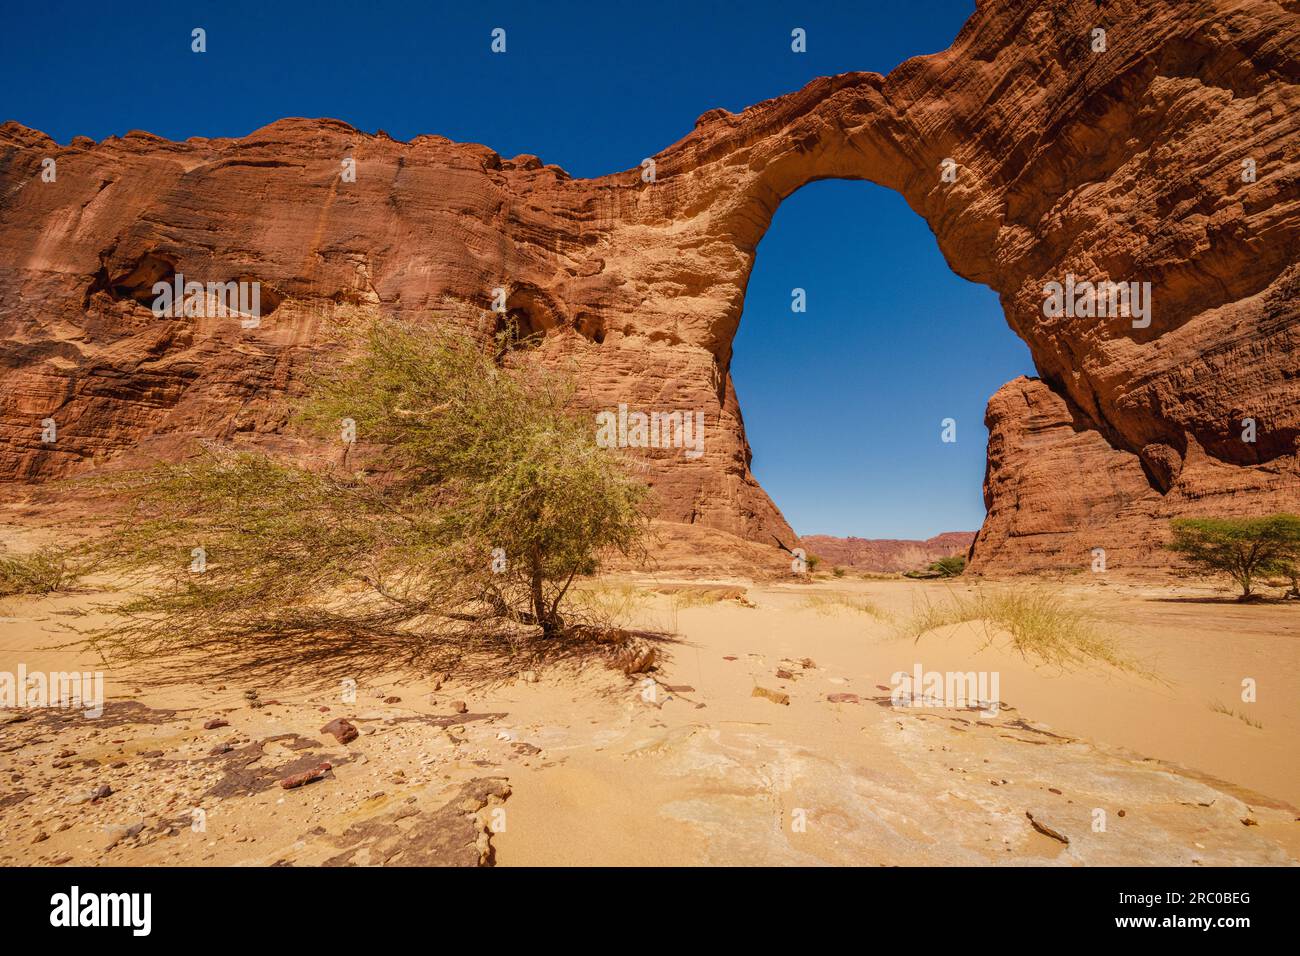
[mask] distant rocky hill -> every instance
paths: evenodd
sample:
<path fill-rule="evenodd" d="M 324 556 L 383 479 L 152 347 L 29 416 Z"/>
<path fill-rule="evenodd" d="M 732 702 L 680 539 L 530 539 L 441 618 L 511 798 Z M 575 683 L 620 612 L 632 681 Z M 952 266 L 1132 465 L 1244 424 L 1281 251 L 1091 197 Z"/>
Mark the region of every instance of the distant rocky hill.
<path fill-rule="evenodd" d="M 888 539 L 869 539 L 820 535 L 803 536 L 799 541 L 808 554 L 822 559 L 822 569 L 837 566 L 867 571 L 895 572 L 919 569 L 940 558 L 955 554 L 965 554 L 976 536 L 974 531 L 943 532 L 926 540 Z"/>

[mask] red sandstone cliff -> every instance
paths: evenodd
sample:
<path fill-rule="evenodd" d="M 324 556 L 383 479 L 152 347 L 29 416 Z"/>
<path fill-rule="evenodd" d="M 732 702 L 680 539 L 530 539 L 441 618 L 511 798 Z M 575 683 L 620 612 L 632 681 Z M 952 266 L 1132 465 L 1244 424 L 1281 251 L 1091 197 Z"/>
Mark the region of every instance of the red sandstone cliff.
<path fill-rule="evenodd" d="M 899 572 L 920 569 L 941 558 L 959 554 L 965 555 L 976 536 L 976 532 L 945 532 L 925 540 L 889 539 L 869 539 L 820 535 L 809 535 L 801 537 L 800 542 L 809 555 L 815 555 L 822 560 L 821 571 L 836 566 L 861 570 L 883 572 Z"/>
<path fill-rule="evenodd" d="M 898 190 L 929 224 L 954 271 L 998 290 L 1010 325 L 1029 345 L 1042 381 L 1008 384 L 989 403 L 988 519 L 974 547 L 975 568 L 1007 570 L 1083 562 L 1094 546 L 1108 547 L 1114 566 L 1152 561 L 1167 515 L 1190 512 L 1245 513 L 1300 506 L 1300 162 L 1300 2 L 1282 0 L 984 0 L 948 51 L 904 62 L 887 77 L 864 72 L 814 80 L 801 90 L 734 114 L 718 109 L 701 116 L 693 133 L 655 156 L 656 181 L 644 182 L 639 169 L 581 182 L 529 155 L 506 160 L 487 148 L 424 135 L 403 143 L 331 120 L 284 119 L 241 139 L 167 141 L 143 132 L 64 146 L 12 122 L 0 127 L 0 481 L 45 481 L 139 454 L 176 454 L 187 436 L 210 436 L 284 446 L 282 397 L 320 341 L 322 320 L 364 312 L 492 326 L 490 289 L 506 287 L 510 311 L 529 329 L 547 332 L 539 357 L 577 370 L 589 408 L 703 409 L 708 427 L 704 455 L 693 459 L 667 448 L 646 454 L 664 518 L 723 529 L 763 542 L 794 535 L 748 470 L 750 455 L 728 368 L 754 251 L 780 202 L 809 180 L 832 177 L 870 180 Z M 264 289 L 262 326 L 249 330 L 230 320 L 156 318 L 147 306 L 153 282 L 178 272 L 198 281 L 258 280 Z M 1148 328 L 1123 318 L 1044 317 L 1043 285 L 1067 276 L 1151 282 L 1155 309 Z M 340 180 L 342 158 L 356 158 L 356 183 Z M 1106 52 L 1091 52 L 1091 30 L 1107 29 Z M 1257 421 L 1256 442 L 1239 439 L 1244 417 Z M 41 441 L 43 419 L 57 421 L 58 441 Z M 57 181 L 41 181 L 44 159 L 57 160 Z M 1257 181 L 1242 182 L 1242 160 L 1255 160 Z M 956 160 L 956 182 L 941 179 L 944 158 Z"/>

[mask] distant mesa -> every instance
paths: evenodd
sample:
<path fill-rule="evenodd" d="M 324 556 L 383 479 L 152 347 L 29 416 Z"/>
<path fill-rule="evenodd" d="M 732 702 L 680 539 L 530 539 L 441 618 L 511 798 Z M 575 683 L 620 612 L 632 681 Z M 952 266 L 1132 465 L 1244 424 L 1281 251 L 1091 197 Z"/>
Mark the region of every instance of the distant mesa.
<path fill-rule="evenodd" d="M 871 572 L 903 572 L 925 567 L 943 557 L 966 554 L 978 533 L 973 531 L 952 531 L 939 534 L 924 540 L 900 539 L 871 539 L 822 535 L 802 536 L 800 543 L 807 553 L 820 559 L 818 570 L 823 571 L 836 567 Z"/>

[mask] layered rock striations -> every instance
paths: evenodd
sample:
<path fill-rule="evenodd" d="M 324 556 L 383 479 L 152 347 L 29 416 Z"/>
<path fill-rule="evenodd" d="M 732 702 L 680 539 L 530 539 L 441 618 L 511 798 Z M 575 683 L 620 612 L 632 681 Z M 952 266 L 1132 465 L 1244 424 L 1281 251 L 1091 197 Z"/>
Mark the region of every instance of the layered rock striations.
<path fill-rule="evenodd" d="M 487 336 L 498 322 L 493 289 L 505 289 L 505 311 L 527 331 L 545 333 L 538 358 L 575 369 L 589 410 L 703 411 L 707 436 L 700 456 L 676 447 L 639 450 L 664 518 L 789 544 L 794 534 L 750 473 L 750 452 L 730 376 L 731 349 L 756 248 L 781 201 L 809 181 L 825 178 L 866 179 L 899 191 L 932 228 L 953 271 L 998 291 L 1010 326 L 1029 344 L 1040 378 L 1008 384 L 989 403 L 988 519 L 974 546 L 975 567 L 993 571 L 1087 564 L 1092 547 L 1108 547 L 1117 564 L 1151 562 L 1168 514 L 1300 509 L 1300 265 L 1300 91 L 1300 5 L 1294 0 L 984 0 L 948 51 L 907 61 L 886 76 L 861 72 L 826 78 L 737 114 L 715 109 L 653 160 L 653 182 L 643 168 L 581 181 L 531 155 L 506 159 L 487 148 L 424 135 L 404 143 L 330 120 L 284 119 L 240 139 L 164 140 L 144 132 L 65 145 L 12 122 L 0 127 L 0 481 L 37 483 L 144 456 L 177 454 L 194 435 L 288 447 L 284 398 L 327 337 L 326 324 L 367 314 L 462 323 Z M 153 284 L 179 274 L 195 282 L 259 282 L 262 318 L 256 329 L 229 318 L 159 318 L 150 308 Z M 1148 324 L 1124 315 L 1044 314 L 1044 286 L 1072 275 L 1079 280 L 1150 283 Z M 340 174 L 343 159 L 355 160 L 355 182 Z M 57 441 L 42 440 L 45 421 L 57 424 Z M 1254 441 L 1243 441 L 1243 419 L 1254 420 Z"/>

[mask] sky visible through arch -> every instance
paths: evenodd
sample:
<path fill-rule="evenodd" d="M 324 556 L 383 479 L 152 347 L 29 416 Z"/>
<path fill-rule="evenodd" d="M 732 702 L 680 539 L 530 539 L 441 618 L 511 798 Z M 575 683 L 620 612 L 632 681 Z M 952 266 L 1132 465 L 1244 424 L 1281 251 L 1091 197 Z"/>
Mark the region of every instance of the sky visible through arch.
<path fill-rule="evenodd" d="M 894 191 L 866 182 L 827 180 L 808 184 L 783 202 L 759 247 L 734 348 L 732 373 L 754 456 L 752 471 L 798 533 L 849 535 L 872 538 L 926 538 L 943 531 L 977 530 L 984 517 L 982 487 L 987 439 L 983 418 L 987 398 L 1018 374 L 1034 374 L 1027 346 L 1008 328 L 995 292 L 957 277 L 947 265 L 927 224 Z M 805 289 L 806 313 L 791 312 L 794 288 Z M 942 421 L 954 418 L 956 442 L 942 442 Z"/>
<path fill-rule="evenodd" d="M 946 49 L 974 9 L 974 0 L 784 2 L 462 3 L 332 0 L 208 0 L 152 5 L 147 18 L 121 16 L 115 4 L 52 1 L 8 6 L 0 48 L 0 119 L 14 119 L 66 143 L 77 134 L 100 139 L 139 128 L 171 139 L 243 135 L 284 116 L 332 117 L 403 140 L 426 132 L 489 145 L 506 157 L 531 152 L 581 178 L 628 169 L 687 134 L 700 114 L 720 106 L 734 111 L 799 88 L 817 76 L 856 70 L 887 72 L 902 60 Z M 806 186 L 783 204 L 759 250 L 732 363 L 760 479 L 798 532 L 910 538 L 978 526 L 983 517 L 984 403 L 999 384 L 1031 368 L 1026 348 L 1008 331 L 993 293 L 956 278 L 947 268 L 927 227 L 896 195 L 866 183 L 826 182 Z M 958 419 L 958 443 L 939 443 L 939 419 Z M 790 288 L 808 290 L 808 313 L 790 313 Z M 190 33 L 197 26 L 207 31 L 207 53 L 190 52 Z M 491 30 L 506 29 L 507 53 L 490 53 Z M 807 53 L 791 52 L 791 30 L 806 30 Z"/>

